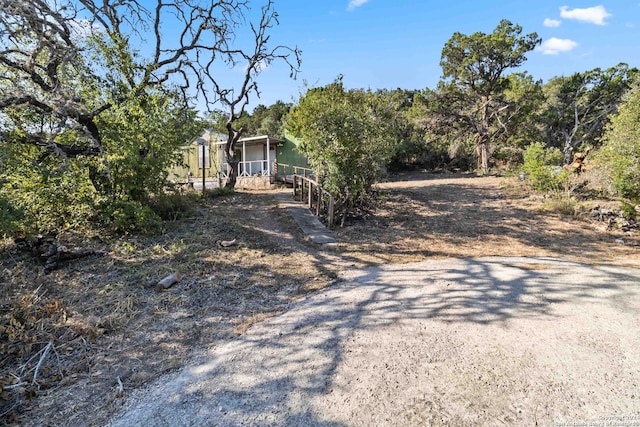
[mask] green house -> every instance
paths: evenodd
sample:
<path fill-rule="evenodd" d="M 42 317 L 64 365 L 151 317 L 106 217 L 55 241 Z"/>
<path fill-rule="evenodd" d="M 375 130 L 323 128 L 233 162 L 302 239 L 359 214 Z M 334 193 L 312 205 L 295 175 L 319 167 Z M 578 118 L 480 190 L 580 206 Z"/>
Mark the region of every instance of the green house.
<path fill-rule="evenodd" d="M 188 144 L 180 148 L 181 152 L 181 162 L 173 166 L 170 171 L 169 177 L 170 181 L 181 184 L 192 183 L 195 181 L 202 182 L 203 174 L 203 158 L 204 160 L 204 177 L 207 182 L 216 180 L 219 173 L 222 169 L 222 158 L 217 156 L 215 152 L 210 148 L 225 138 L 225 134 L 215 133 L 209 130 L 205 130 L 202 134 L 193 140 Z"/>
<path fill-rule="evenodd" d="M 287 176 L 296 173 L 310 173 L 309 166 L 307 158 L 297 151 L 298 141 L 288 136 L 281 140 L 267 135 L 241 138 L 236 145 L 236 154 L 239 160 L 237 175 L 236 188 L 263 189 L 271 188 L 277 181 L 285 181 Z M 216 188 L 224 185 L 229 176 L 230 168 L 224 156 L 224 147 L 226 143 L 226 135 L 205 130 L 201 135 L 182 148 L 182 163 L 172 166 L 170 173 L 170 180 L 175 183 L 184 184 L 197 188 Z"/>
<path fill-rule="evenodd" d="M 298 150 L 299 140 L 294 136 L 289 134 L 285 134 L 284 140 L 281 146 L 278 146 L 277 152 L 278 170 L 279 176 L 289 176 L 295 173 L 306 174 L 310 173 L 310 166 L 308 157 L 307 157 Z"/>

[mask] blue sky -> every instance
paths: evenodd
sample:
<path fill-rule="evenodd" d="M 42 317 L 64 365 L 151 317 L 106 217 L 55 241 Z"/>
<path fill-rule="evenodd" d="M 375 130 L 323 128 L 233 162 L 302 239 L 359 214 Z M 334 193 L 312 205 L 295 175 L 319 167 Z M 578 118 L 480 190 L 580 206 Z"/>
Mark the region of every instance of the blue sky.
<path fill-rule="evenodd" d="M 540 0 L 518 1 L 494 0 L 433 0 L 429 1 L 391 0 L 275 0 L 275 8 L 279 15 L 280 25 L 272 30 L 273 43 L 297 46 L 302 50 L 302 68 L 297 80 L 289 80 L 287 69 L 275 64 L 258 76 L 262 96 L 251 103 L 270 105 L 279 99 L 289 103 L 297 99 L 305 81 L 311 86 L 323 86 L 343 74 L 345 85 L 350 88 L 391 89 L 397 88 L 412 89 L 434 88 L 441 76 L 440 59 L 442 47 L 455 31 L 468 34 L 478 31 L 490 33 L 503 18 L 521 25 L 525 34 L 535 32 L 543 39 L 543 46 L 527 55 L 528 59 L 518 71 L 527 71 L 535 78 L 545 81 L 553 77 L 596 68 L 607 68 L 624 61 L 631 66 L 640 67 L 640 0 L 615 0 L 598 3 Z M 261 4 L 260 0 L 252 0 L 252 4 Z"/>

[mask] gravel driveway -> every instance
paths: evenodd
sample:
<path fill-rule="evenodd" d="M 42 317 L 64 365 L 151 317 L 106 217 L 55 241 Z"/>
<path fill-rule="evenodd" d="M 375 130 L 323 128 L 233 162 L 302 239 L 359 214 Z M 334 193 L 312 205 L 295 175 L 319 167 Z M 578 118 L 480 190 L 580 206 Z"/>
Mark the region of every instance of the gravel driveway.
<path fill-rule="evenodd" d="M 469 259 L 448 259 L 349 271 L 344 274 L 344 280 L 296 304 L 282 314 L 255 325 L 243 335 L 194 359 L 191 365 L 131 395 L 122 411 L 112 419 L 111 426 L 217 426 L 256 425 L 314 426 L 537 425 L 611 425 L 640 426 L 640 270 L 620 267 L 593 266 L 550 258 L 493 257 Z"/>

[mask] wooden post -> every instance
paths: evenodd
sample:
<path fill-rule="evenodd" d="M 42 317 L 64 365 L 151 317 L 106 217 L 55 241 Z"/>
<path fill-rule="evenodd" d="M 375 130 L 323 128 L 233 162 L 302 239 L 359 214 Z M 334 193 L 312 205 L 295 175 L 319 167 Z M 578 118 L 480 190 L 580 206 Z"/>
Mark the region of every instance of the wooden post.
<path fill-rule="evenodd" d="M 317 189 L 317 197 L 316 212 L 316 216 L 320 216 L 320 206 L 322 198 L 322 188 L 318 186 Z"/>
<path fill-rule="evenodd" d="M 313 205 L 313 186 L 311 182 L 312 181 L 309 181 L 308 196 L 308 207 L 311 209 Z"/>
<path fill-rule="evenodd" d="M 330 193 L 329 198 L 328 217 L 328 222 L 329 228 L 332 228 L 334 223 L 334 199 L 332 195 Z"/>
<path fill-rule="evenodd" d="M 296 195 L 297 179 L 296 175 L 293 175 L 293 197 L 294 201 L 296 199 Z"/>
<path fill-rule="evenodd" d="M 270 140 L 269 136 L 267 136 L 266 147 L 266 163 L 267 168 L 266 168 L 268 176 L 272 176 L 271 164 L 270 155 Z"/>
<path fill-rule="evenodd" d="M 202 191 L 203 195 L 205 193 L 206 185 L 206 166 L 205 151 L 206 153 L 204 142 L 202 145 Z"/>

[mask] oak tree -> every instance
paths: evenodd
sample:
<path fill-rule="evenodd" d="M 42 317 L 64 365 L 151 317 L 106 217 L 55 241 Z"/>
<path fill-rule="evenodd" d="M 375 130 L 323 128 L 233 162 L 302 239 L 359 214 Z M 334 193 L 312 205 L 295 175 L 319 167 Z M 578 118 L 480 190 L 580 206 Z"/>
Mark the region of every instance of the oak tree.
<path fill-rule="evenodd" d="M 603 138 L 603 145 L 596 156 L 598 164 L 602 166 L 611 180 L 612 187 L 618 195 L 629 199 L 635 204 L 640 203 L 640 82 L 635 82 L 624 97 L 617 113 L 612 116 L 610 124 L 606 127 Z"/>
<path fill-rule="evenodd" d="M 557 147 L 563 150 L 565 163 L 571 163 L 573 151 L 581 145 L 597 146 L 611 115 L 615 113 L 630 85 L 631 80 L 638 71 L 634 68 L 629 68 L 627 64 L 621 63 L 616 66 L 604 70 L 599 68 L 583 72 L 578 72 L 566 77 L 562 76 L 553 78 L 545 84 L 544 88 L 546 99 L 543 115 L 543 121 L 545 125 L 545 134 L 547 145 Z"/>
<path fill-rule="evenodd" d="M 348 214 L 365 203 L 370 195 L 372 186 L 383 171 L 393 152 L 394 136 L 391 128 L 394 112 L 382 98 L 369 91 L 344 89 L 341 77 L 325 87 L 310 88 L 301 97 L 297 105 L 293 107 L 286 119 L 285 128 L 300 139 L 299 150 L 308 156 L 314 171 L 325 188 L 340 201 L 335 213 L 341 215 L 343 224 Z"/>
<path fill-rule="evenodd" d="M 101 157 L 104 168 L 93 169 L 92 180 L 97 189 L 108 188 L 111 172 L 98 117 L 114 107 L 164 90 L 181 92 L 184 107 L 192 106 L 195 96 L 208 108 L 221 105 L 228 110 L 226 127 L 229 135 L 227 154 L 234 160 L 233 145 L 242 132 L 232 126 L 253 95 L 258 93 L 256 76 L 273 61 L 285 60 L 294 75 L 299 65 L 299 51 L 285 46 L 270 47 L 269 33 L 279 18 L 270 0 L 262 6 L 256 20 L 247 23 L 254 6 L 247 0 L 228 0 L 206 1 L 179 0 L 142 2 L 137 0 L 0 0 L 0 119 L 2 140 L 35 146 L 45 155 L 54 155 L 60 159 Z M 219 78 L 218 69 L 243 67 L 243 78 L 239 84 L 225 85 Z M 239 32 L 248 27 L 250 31 L 249 42 L 241 45 Z"/>

